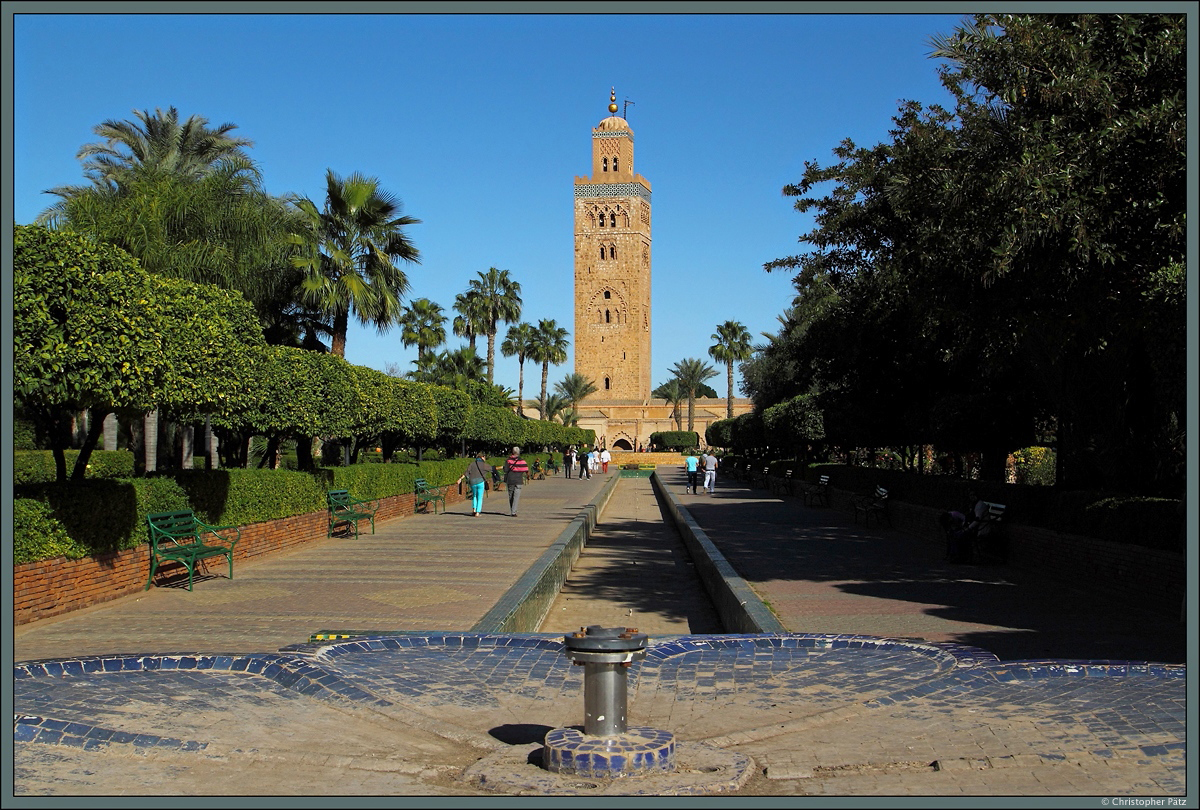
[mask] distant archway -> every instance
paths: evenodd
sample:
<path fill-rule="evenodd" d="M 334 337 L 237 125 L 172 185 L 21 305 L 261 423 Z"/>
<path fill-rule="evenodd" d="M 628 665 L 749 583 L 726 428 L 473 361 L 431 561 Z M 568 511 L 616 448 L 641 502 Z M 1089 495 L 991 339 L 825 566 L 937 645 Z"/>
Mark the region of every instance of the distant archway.
<path fill-rule="evenodd" d="M 633 451 L 633 448 L 629 441 L 623 439 L 617 439 L 613 446 L 613 449 L 625 451 Z"/>

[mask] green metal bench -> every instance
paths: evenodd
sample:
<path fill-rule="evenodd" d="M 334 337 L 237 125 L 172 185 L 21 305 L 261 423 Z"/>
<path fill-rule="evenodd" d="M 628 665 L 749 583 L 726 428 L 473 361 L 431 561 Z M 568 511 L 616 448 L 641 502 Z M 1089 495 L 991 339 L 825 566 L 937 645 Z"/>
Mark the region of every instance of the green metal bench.
<path fill-rule="evenodd" d="M 972 538 L 969 552 L 971 561 L 1003 563 L 1007 561 L 1007 546 L 1002 530 L 1007 505 L 992 502 L 980 501 L 984 506 L 983 514 L 978 517 L 979 525 Z"/>
<path fill-rule="evenodd" d="M 791 495 L 792 491 L 794 472 L 793 468 L 788 468 L 782 477 L 769 478 L 772 493 L 778 495 Z"/>
<path fill-rule="evenodd" d="M 877 485 L 873 494 L 858 496 L 854 502 L 854 519 L 857 524 L 860 513 L 863 517 L 864 526 L 869 527 L 871 517 L 875 516 L 878 521 L 886 520 L 891 527 L 890 515 L 887 510 L 889 490 L 881 486 Z"/>
<path fill-rule="evenodd" d="M 829 498 L 830 476 L 827 474 L 821 474 L 815 484 L 806 482 L 802 484 L 803 501 L 806 506 L 812 506 L 819 503 L 827 507 L 829 506 Z"/>
<path fill-rule="evenodd" d="M 176 511 L 150 514 L 146 517 L 149 533 L 150 555 L 150 572 L 144 590 L 148 590 L 160 565 L 166 562 L 174 562 L 184 566 L 188 572 L 188 591 L 192 590 L 196 564 L 203 559 L 220 556 L 228 557 L 229 579 L 233 579 L 233 557 L 234 547 L 240 538 L 240 529 L 234 526 L 212 526 L 199 521 L 192 510 Z M 231 537 L 221 534 L 230 531 L 236 533 Z"/>
<path fill-rule="evenodd" d="M 414 509 L 421 511 L 428 511 L 429 504 L 433 504 L 433 513 L 437 514 L 437 504 L 441 502 L 443 514 L 446 510 L 444 488 L 430 486 L 425 479 L 417 479 L 415 483 L 415 496 Z"/>
<path fill-rule="evenodd" d="M 352 498 L 347 490 L 332 490 L 327 492 L 329 515 L 329 522 L 327 532 L 327 537 L 332 537 L 335 528 L 338 524 L 345 523 L 349 524 L 357 538 L 359 533 L 358 526 L 359 521 L 366 519 L 370 521 L 372 534 L 375 533 L 374 517 L 377 510 L 377 505 L 374 501 L 357 500 Z"/>

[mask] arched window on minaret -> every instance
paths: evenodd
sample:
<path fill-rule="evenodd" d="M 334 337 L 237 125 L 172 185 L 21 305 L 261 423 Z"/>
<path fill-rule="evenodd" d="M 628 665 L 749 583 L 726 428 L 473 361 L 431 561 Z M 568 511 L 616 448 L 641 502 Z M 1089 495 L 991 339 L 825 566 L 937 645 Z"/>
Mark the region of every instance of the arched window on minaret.
<path fill-rule="evenodd" d="M 611 298 L 611 291 L 607 290 L 606 289 L 603 293 L 603 298 L 607 300 Z"/>
<path fill-rule="evenodd" d="M 610 311 L 606 309 L 604 315 L 606 324 L 611 322 Z"/>
<path fill-rule="evenodd" d="M 598 227 L 603 228 L 605 227 L 605 219 L 606 219 L 604 211 L 599 211 L 598 222 Z"/>
<path fill-rule="evenodd" d="M 605 390 L 611 390 L 611 383 L 610 378 L 606 376 L 604 379 L 604 384 Z"/>
<path fill-rule="evenodd" d="M 609 258 L 616 259 L 617 257 L 616 249 L 615 245 L 610 245 L 609 250 Z"/>
<path fill-rule="evenodd" d="M 599 248 L 599 257 L 601 260 L 605 259 L 606 255 L 605 247 L 602 244 Z"/>
<path fill-rule="evenodd" d="M 614 172 L 618 171 L 619 157 L 614 156 L 613 161 L 613 170 Z"/>
<path fill-rule="evenodd" d="M 615 212 L 610 212 L 609 216 L 610 218 L 610 227 L 616 227 L 616 216 Z"/>
<path fill-rule="evenodd" d="M 602 161 L 602 171 L 607 173 L 608 169 L 608 158 L 603 156 Z"/>

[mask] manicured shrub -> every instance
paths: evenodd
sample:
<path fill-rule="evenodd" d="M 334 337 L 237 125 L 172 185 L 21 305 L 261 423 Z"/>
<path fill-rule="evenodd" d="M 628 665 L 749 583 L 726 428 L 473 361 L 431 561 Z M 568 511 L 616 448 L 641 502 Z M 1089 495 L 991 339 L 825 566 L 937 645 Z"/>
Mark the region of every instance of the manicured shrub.
<path fill-rule="evenodd" d="M 35 484 L 54 481 L 56 477 L 55 463 L 52 450 L 26 450 L 13 452 L 13 485 Z M 85 479 L 106 479 L 131 477 L 134 473 L 135 460 L 133 454 L 126 450 L 116 451 L 92 451 L 85 474 Z M 69 468 L 73 466 L 79 454 L 79 450 L 65 450 L 64 454 Z"/>
<path fill-rule="evenodd" d="M 70 559 L 80 559 L 93 553 L 92 548 L 72 538 L 60 521 L 55 518 L 48 504 L 32 499 L 20 498 L 13 501 L 13 561 L 15 565 L 34 562 L 61 556 Z"/>

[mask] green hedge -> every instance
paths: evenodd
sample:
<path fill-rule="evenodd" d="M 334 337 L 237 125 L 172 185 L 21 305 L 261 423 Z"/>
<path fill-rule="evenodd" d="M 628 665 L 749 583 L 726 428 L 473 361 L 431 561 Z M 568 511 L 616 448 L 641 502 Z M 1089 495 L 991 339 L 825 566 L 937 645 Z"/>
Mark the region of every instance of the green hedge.
<path fill-rule="evenodd" d="M 52 450 L 18 450 L 13 452 L 13 485 L 35 484 L 53 482 L 56 478 L 56 470 Z M 92 452 L 85 475 L 85 479 L 111 479 L 133 477 L 135 461 L 133 454 L 127 450 L 105 451 L 96 451 Z M 72 469 L 79 454 L 78 450 L 69 449 L 64 451 L 68 472 Z"/>
<path fill-rule="evenodd" d="M 70 559 L 79 559 L 94 553 L 91 548 L 73 539 L 61 522 L 56 519 L 47 504 L 31 499 L 16 499 L 13 504 L 14 552 L 14 564 L 29 563 L 60 556 Z"/>
<path fill-rule="evenodd" d="M 699 434 L 694 431 L 662 431 L 651 433 L 649 440 L 652 447 L 673 450 L 682 451 L 699 446 Z"/>

